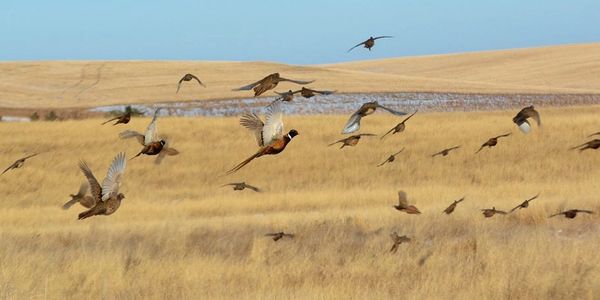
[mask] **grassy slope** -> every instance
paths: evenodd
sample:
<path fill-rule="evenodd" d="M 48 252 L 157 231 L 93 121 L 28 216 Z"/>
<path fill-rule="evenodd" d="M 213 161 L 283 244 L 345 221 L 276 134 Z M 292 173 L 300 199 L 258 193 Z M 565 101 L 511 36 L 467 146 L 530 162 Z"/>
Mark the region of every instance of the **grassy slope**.
<path fill-rule="evenodd" d="M 280 156 L 259 158 L 235 175 L 223 177 L 223 172 L 252 153 L 255 146 L 252 136 L 230 118 L 159 119 L 160 132 L 170 135 L 182 155 L 168 158 L 157 168 L 148 156 L 129 161 L 123 190 L 127 197 L 115 215 L 76 221 L 80 206 L 64 212 L 59 207 L 84 179 L 77 168 L 77 159 L 86 159 L 98 177 L 104 176 L 108 163 L 118 151 L 126 150 L 130 157 L 140 148 L 134 141 L 119 141 L 116 134 L 126 127 L 98 126 L 100 120 L 21 124 L 0 123 L 0 133 L 5 139 L 0 165 L 7 165 L 25 153 L 47 151 L 21 169 L 0 176 L 2 200 L 0 204 L 0 298 L 69 297 L 142 298 L 196 298 L 219 297 L 250 298 L 395 298 L 405 294 L 408 298 L 588 298 L 599 294 L 598 215 L 579 217 L 573 220 L 545 218 L 559 209 L 578 207 L 600 211 L 597 198 L 600 156 L 594 151 L 580 153 L 566 149 L 585 140 L 585 135 L 598 130 L 598 107 L 541 110 L 544 128 L 526 136 L 517 132 L 510 120 L 513 112 L 418 114 L 408 122 L 406 132 L 384 139 L 366 138 L 353 148 L 326 147 L 327 143 L 337 139 L 347 116 L 285 117 L 286 127 L 299 129 L 300 134 Z M 494 206 L 507 210 L 536 193 L 542 194 L 529 208 L 509 216 L 484 219 L 478 209 Z M 386 114 L 378 113 L 363 120 L 363 132 L 383 133 L 399 120 Z M 394 211 L 397 189 L 407 190 L 409 197 L 424 213 L 418 217 Z M 225 182 L 245 180 L 265 189 L 266 193 L 237 192 L 218 187 Z M 394 230 L 415 238 L 395 255 L 389 255 L 389 233 Z M 507 132 L 515 133 L 496 147 L 473 154 L 488 137 Z M 297 233 L 297 239 L 275 243 L 263 236 L 264 232 L 282 230 Z M 468 198 L 451 217 L 440 214 L 447 204 L 464 195 Z M 447 157 L 431 159 L 430 154 L 457 143 L 464 147 Z M 394 163 L 377 169 L 377 164 L 401 147 L 407 147 Z M 149 119 L 134 119 L 127 127 L 142 130 Z"/>
<path fill-rule="evenodd" d="M 250 92 L 234 92 L 230 89 L 253 82 L 270 73 L 279 72 L 286 77 L 298 79 L 313 79 L 317 80 L 311 87 L 319 89 L 335 89 L 344 93 L 369 92 L 425 91 L 480 93 L 597 93 L 600 85 L 600 44 L 579 45 L 434 56 L 390 59 L 318 66 L 298 66 L 261 62 L 203 62 L 135 61 L 113 62 L 0 62 L 0 107 L 34 108 L 47 107 L 57 108 L 74 107 L 86 107 L 112 104 L 215 99 L 252 96 Z M 191 83 L 184 85 L 179 95 L 175 93 L 177 82 L 187 71 L 198 75 L 208 87 L 202 88 Z M 297 86 L 284 82 L 276 90 L 283 91 Z"/>

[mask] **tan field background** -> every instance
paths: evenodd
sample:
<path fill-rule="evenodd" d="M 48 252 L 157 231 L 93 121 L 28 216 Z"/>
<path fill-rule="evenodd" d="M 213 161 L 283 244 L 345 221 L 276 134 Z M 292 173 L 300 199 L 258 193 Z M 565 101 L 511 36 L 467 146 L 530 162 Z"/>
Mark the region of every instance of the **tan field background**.
<path fill-rule="evenodd" d="M 341 93 L 404 92 L 514 93 L 600 93 L 600 43 L 526 49 L 480 52 L 459 54 L 398 58 L 327 65 L 297 66 L 266 62 L 135 61 L 61 61 L 39 62 L 0 62 L 0 108 L 60 108 L 89 107 L 114 104 L 145 103 L 251 97 L 251 92 L 230 91 L 235 88 L 254 82 L 273 72 L 278 72 L 284 77 L 301 80 L 316 80 L 310 87 L 317 89 L 336 90 Z M 204 89 L 194 82 L 185 82 L 179 94 L 175 93 L 178 80 L 186 73 L 194 73 L 208 86 Z M 277 92 L 300 88 L 295 84 L 283 83 L 276 88 Z M 270 90 L 265 96 L 275 94 Z"/>
<path fill-rule="evenodd" d="M 338 138 L 347 116 L 285 116 L 286 129 L 295 128 L 301 133 L 281 155 L 259 158 L 234 175 L 223 176 L 224 172 L 256 150 L 253 138 L 234 118 L 166 118 L 158 120 L 161 133 L 170 135 L 181 154 L 155 166 L 149 156 L 129 161 L 122 190 L 127 195 L 120 209 L 111 216 L 78 221 L 79 205 L 65 211 L 60 208 L 69 193 L 75 193 L 83 178 L 77 167 L 78 159 L 85 159 L 101 179 L 115 153 L 125 150 L 130 157 L 140 150 L 136 142 L 119 140 L 116 134 L 126 128 L 143 130 L 150 119 L 134 119 L 126 127 L 100 126 L 101 120 L 16 124 L 0 123 L 0 134 L 4 137 L 0 165 L 8 165 L 21 156 L 37 151 L 44 152 L 21 168 L 0 176 L 0 241 L 0 299 L 121 298 L 186 298 L 365 299 L 404 298 L 503 299 L 596 298 L 600 296 L 599 215 L 581 215 L 573 220 L 546 217 L 562 209 L 579 208 L 600 211 L 598 199 L 600 154 L 594 151 L 576 152 L 567 149 L 585 141 L 588 134 L 599 130 L 598 117 L 600 106 L 540 110 L 544 126 L 527 135 L 518 132 L 510 120 L 517 111 L 418 114 L 408 122 L 406 132 L 385 138 L 364 138 L 357 146 L 341 149 L 325 146 Z M 363 119 L 363 132 L 382 134 L 402 119 L 378 112 Z M 538 193 L 542 195 L 527 209 L 485 220 L 479 210 L 494 206 L 505 211 Z M 423 215 L 409 215 L 393 210 L 399 188 L 405 190 Z M 262 193 L 236 192 L 219 185 L 244 180 L 266 190 Z M 493 148 L 473 154 L 486 139 L 509 131 L 514 134 Z M 414 241 L 401 245 L 397 254 L 390 254 L 390 232 L 409 235 Z M 296 234 L 296 239 L 273 242 L 263 234 L 282 230 Z M 467 198 L 451 216 L 440 213 L 450 202 L 463 196 Z M 430 154 L 455 144 L 463 147 L 446 157 L 430 158 Z M 401 147 L 407 148 L 393 163 L 379 168 L 375 166 Z"/>

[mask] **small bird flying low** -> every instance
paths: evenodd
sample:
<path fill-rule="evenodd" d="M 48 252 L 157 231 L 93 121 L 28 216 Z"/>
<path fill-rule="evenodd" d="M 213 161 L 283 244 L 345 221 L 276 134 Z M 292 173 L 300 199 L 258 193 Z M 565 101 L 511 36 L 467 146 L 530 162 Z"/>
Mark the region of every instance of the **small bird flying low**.
<path fill-rule="evenodd" d="M 256 192 L 260 192 L 262 191 L 258 188 L 254 186 L 248 184 L 244 182 L 238 182 L 236 183 L 230 183 L 222 185 L 221 187 L 230 186 L 232 186 L 234 191 L 239 191 L 243 190 L 247 188 Z"/>
<path fill-rule="evenodd" d="M 390 250 L 391 253 L 396 253 L 400 244 L 412 241 L 410 240 L 412 239 L 405 235 L 401 236 L 400 236 L 395 232 L 393 232 L 390 236 L 393 242 L 393 244 Z"/>
<path fill-rule="evenodd" d="M 19 159 L 17 160 L 3 171 L 0 175 L 2 175 L 8 171 L 13 169 L 17 169 L 22 167 L 24 165 L 25 161 L 34 156 L 38 155 L 38 153 L 36 153 Z"/>
<path fill-rule="evenodd" d="M 101 125 L 103 125 L 112 121 L 116 120 L 118 121 L 114 123 L 113 126 L 119 124 L 128 124 L 131 118 L 131 111 L 128 111 L 124 113 L 108 120 L 102 123 Z"/>
<path fill-rule="evenodd" d="M 364 136 L 377 136 L 374 134 L 364 133 L 366 134 L 361 134 L 353 135 L 343 139 L 341 139 L 330 144 L 327 146 L 331 146 L 334 145 L 338 143 L 342 143 L 340 149 L 344 148 L 346 146 L 356 146 L 363 135 Z"/>
<path fill-rule="evenodd" d="M 283 232 L 278 232 L 274 233 L 268 233 L 264 235 L 270 237 L 276 242 L 281 239 L 285 237 L 285 238 L 289 238 L 291 239 L 295 237 L 295 236 L 296 235 Z"/>
<path fill-rule="evenodd" d="M 407 117 L 401 122 L 384 134 L 381 138 L 382 139 L 386 136 L 391 133 L 394 134 L 403 132 L 405 129 L 405 122 L 415 115 L 418 111 L 415 111 L 415 112 Z"/>
<path fill-rule="evenodd" d="M 449 215 L 449 214 L 453 213 L 457 206 L 460 202 L 464 201 L 465 197 L 460 198 L 462 199 L 456 200 L 446 208 L 443 212 Z"/>
<path fill-rule="evenodd" d="M 256 82 L 233 90 L 233 91 L 254 90 L 254 96 L 256 97 L 271 89 L 275 88 L 278 84 L 278 83 L 283 81 L 287 81 L 301 85 L 309 84 L 314 82 L 314 80 L 310 81 L 294 80 L 281 77 L 279 73 L 273 73 Z"/>
<path fill-rule="evenodd" d="M 399 202 L 398 205 L 393 205 L 396 210 L 402 211 L 408 214 L 421 214 L 421 213 L 416 206 L 408 204 L 407 195 L 404 191 L 400 190 L 398 193 Z"/>
<path fill-rule="evenodd" d="M 316 96 L 317 94 L 324 95 L 329 95 L 334 93 L 337 91 L 320 91 L 311 89 L 309 88 L 303 87 L 299 90 L 294 91 L 290 90 L 287 90 L 289 91 L 282 93 L 278 92 L 274 92 L 280 96 L 277 100 L 281 100 L 287 102 L 289 102 L 293 100 L 293 96 L 299 92 L 301 96 L 305 98 L 310 98 Z"/>
<path fill-rule="evenodd" d="M 178 93 L 182 84 L 183 81 L 188 82 L 192 80 L 196 80 L 200 86 L 206 87 L 200 80 L 198 77 L 192 74 L 188 73 L 189 74 L 186 74 L 179 80 L 176 93 Z"/>
<path fill-rule="evenodd" d="M 564 215 L 565 217 L 566 218 L 573 219 L 578 215 L 576 214 L 581 213 L 594 214 L 594 212 L 589 210 L 571 209 L 572 210 L 569 210 L 557 213 L 550 216 L 549 217 L 549 218 L 560 215 Z"/>
<path fill-rule="evenodd" d="M 377 108 L 383 109 L 395 115 L 406 115 L 407 113 L 394 110 L 381 105 L 376 101 L 372 101 L 374 102 L 369 102 L 365 103 L 356 111 L 351 115 L 344 128 L 342 132 L 344 134 L 349 134 L 354 132 L 360 129 L 360 122 L 362 118 L 375 112 Z"/>

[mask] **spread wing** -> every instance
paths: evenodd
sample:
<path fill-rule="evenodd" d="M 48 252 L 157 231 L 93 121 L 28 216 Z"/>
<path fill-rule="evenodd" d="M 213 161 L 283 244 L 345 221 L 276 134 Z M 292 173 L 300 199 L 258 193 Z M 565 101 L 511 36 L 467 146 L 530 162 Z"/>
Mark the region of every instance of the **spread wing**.
<path fill-rule="evenodd" d="M 358 47 L 365 44 L 367 42 L 365 41 L 362 42 L 354 46 L 347 51 L 348 52 L 349 52 L 357 47 Z"/>
<path fill-rule="evenodd" d="M 381 105 L 378 105 L 378 107 L 383 109 L 395 115 L 404 115 L 408 114 L 406 112 L 402 112 L 398 111 L 385 107 Z"/>
<path fill-rule="evenodd" d="M 321 91 L 316 90 L 312 90 L 312 92 L 317 93 L 323 95 L 329 95 L 337 92 L 337 90 L 329 91 L 325 90 Z"/>
<path fill-rule="evenodd" d="M 360 128 L 360 123 L 362 116 L 357 112 L 355 112 L 349 119 L 346 124 L 342 132 L 343 134 L 347 134 L 352 133 L 359 130 Z"/>
<path fill-rule="evenodd" d="M 531 126 L 529 122 L 530 121 L 525 120 L 525 121 L 518 125 L 519 130 L 523 132 L 524 133 L 529 133 L 531 130 Z"/>
<path fill-rule="evenodd" d="M 403 207 L 407 207 L 408 206 L 407 195 L 404 191 L 400 191 L 398 192 L 399 200 L 399 206 Z"/>
<path fill-rule="evenodd" d="M 155 111 L 153 118 L 151 122 L 148 126 L 145 133 L 144 138 L 144 145 L 147 145 L 153 142 L 159 141 L 157 125 L 156 123 L 158 115 L 160 108 Z"/>
<path fill-rule="evenodd" d="M 75 195 L 80 196 L 84 196 L 87 192 L 89 188 L 89 184 L 87 182 L 83 182 L 80 186 L 78 193 Z"/>
<path fill-rule="evenodd" d="M 119 134 L 119 137 L 123 139 L 126 139 L 135 137 L 138 142 L 142 145 L 146 145 L 144 143 L 144 139 L 145 139 L 144 135 L 136 131 L 129 130 L 125 130 Z"/>
<path fill-rule="evenodd" d="M 527 110 L 526 115 L 529 117 L 534 119 L 538 125 L 539 126 L 541 125 L 541 121 L 539 113 L 534 109 L 529 109 L 531 110 Z"/>
<path fill-rule="evenodd" d="M 265 144 L 263 138 L 263 130 L 264 124 L 260 118 L 256 114 L 252 113 L 246 113 L 241 117 L 240 121 L 240 125 L 241 125 L 254 133 L 257 142 L 259 147 L 263 147 Z"/>
<path fill-rule="evenodd" d="M 189 74 L 189 76 L 190 76 L 198 82 L 201 86 L 206 87 L 200 80 L 198 77 L 192 74 Z"/>
<path fill-rule="evenodd" d="M 171 147 L 172 140 L 168 139 L 166 139 L 165 144 L 160 152 L 157 156 L 156 161 L 155 159 L 155 164 L 159 165 L 162 161 L 167 155 L 170 156 L 178 155 L 179 151 L 174 148 Z"/>
<path fill-rule="evenodd" d="M 186 76 L 183 76 L 179 81 L 177 87 L 176 93 L 178 93 L 180 89 L 182 83 L 185 79 Z"/>
<path fill-rule="evenodd" d="M 234 91 L 251 90 L 256 86 L 260 84 L 265 79 L 262 79 L 258 81 L 253 83 L 239 88 L 233 89 L 231 90 Z"/>
<path fill-rule="evenodd" d="M 105 178 L 102 184 L 102 201 L 107 201 L 111 196 L 115 196 L 118 193 L 121 182 L 122 181 L 126 165 L 125 153 L 121 152 L 114 158 L 109 169 Z"/>
<path fill-rule="evenodd" d="M 306 81 L 296 80 L 289 79 L 281 77 L 279 79 L 280 83 L 282 81 L 286 81 L 295 83 L 300 85 L 304 85 L 309 84 L 315 82 L 315 80 Z"/>
<path fill-rule="evenodd" d="M 266 120 L 262 130 L 264 145 L 269 145 L 275 140 L 281 138 L 283 134 L 282 106 L 282 101 L 275 101 L 268 106 L 267 105 Z"/>
<path fill-rule="evenodd" d="M 393 38 L 393 36 L 381 36 L 373 38 L 373 40 L 375 40 L 383 38 Z"/>
<path fill-rule="evenodd" d="M 102 196 L 102 189 L 99 183 L 88 166 L 84 161 L 80 161 L 79 166 L 84 175 L 87 179 L 91 190 L 91 194 L 95 201 L 97 202 L 101 200 Z"/>

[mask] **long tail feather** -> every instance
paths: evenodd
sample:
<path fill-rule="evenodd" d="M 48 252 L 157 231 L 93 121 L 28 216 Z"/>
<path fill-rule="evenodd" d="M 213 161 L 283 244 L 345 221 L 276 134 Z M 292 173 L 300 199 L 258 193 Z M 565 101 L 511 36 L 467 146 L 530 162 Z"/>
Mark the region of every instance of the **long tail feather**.
<path fill-rule="evenodd" d="M 225 173 L 228 175 L 234 173 L 239 170 L 251 161 L 256 158 L 260 156 L 261 156 L 261 152 L 257 152 L 257 153 L 248 158 L 230 170 Z"/>

